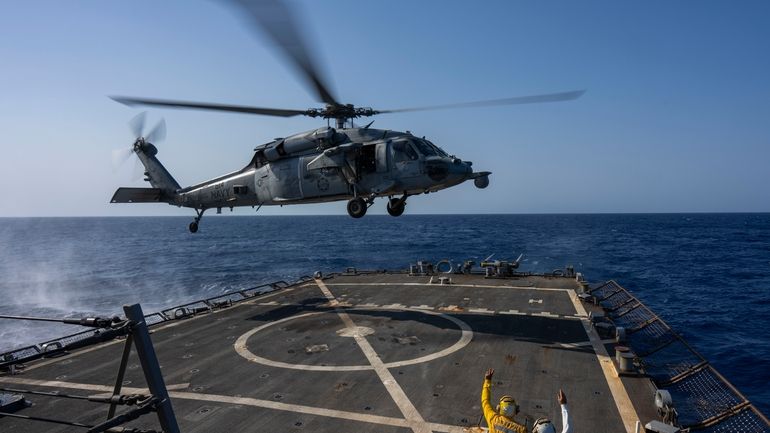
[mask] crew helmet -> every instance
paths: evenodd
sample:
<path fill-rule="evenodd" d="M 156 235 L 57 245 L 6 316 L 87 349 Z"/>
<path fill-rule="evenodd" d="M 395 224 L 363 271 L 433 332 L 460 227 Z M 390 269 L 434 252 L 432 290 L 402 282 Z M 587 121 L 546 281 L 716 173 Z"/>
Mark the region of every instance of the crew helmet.
<path fill-rule="evenodd" d="M 534 422 L 533 426 L 532 433 L 556 433 L 555 427 L 548 418 L 542 417 L 544 418 L 539 418 Z"/>
<path fill-rule="evenodd" d="M 500 400 L 498 407 L 498 411 L 503 415 L 510 418 L 519 413 L 519 406 L 513 397 L 505 395 Z"/>

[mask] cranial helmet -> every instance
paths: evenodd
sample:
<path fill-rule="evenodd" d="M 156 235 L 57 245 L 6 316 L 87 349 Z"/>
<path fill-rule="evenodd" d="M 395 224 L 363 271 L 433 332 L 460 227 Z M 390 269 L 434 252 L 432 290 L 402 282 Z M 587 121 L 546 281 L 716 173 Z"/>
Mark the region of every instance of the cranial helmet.
<path fill-rule="evenodd" d="M 498 411 L 503 415 L 507 417 L 512 417 L 519 413 L 519 407 L 514 398 L 507 395 L 501 398 L 498 407 Z"/>
<path fill-rule="evenodd" d="M 533 425 L 532 433 L 556 433 L 555 427 L 548 418 L 538 418 Z"/>

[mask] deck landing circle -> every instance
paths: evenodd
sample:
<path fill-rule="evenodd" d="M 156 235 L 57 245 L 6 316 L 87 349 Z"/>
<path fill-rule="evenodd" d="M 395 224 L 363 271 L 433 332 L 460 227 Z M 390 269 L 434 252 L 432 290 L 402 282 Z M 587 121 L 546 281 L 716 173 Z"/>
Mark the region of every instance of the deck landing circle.
<path fill-rule="evenodd" d="M 235 351 L 244 358 L 253 362 L 274 367 L 310 371 L 350 371 L 373 370 L 373 365 L 347 365 L 343 366 L 325 365 L 295 364 L 272 360 L 256 355 L 248 349 L 247 344 L 250 337 L 267 328 L 286 322 L 316 315 L 323 314 L 325 312 L 311 312 L 302 314 L 291 316 L 256 327 L 241 335 L 234 344 Z M 427 362 L 449 355 L 465 347 L 472 340 L 473 332 L 469 325 L 453 316 L 428 310 L 405 308 L 396 311 L 407 311 L 437 316 L 452 322 L 457 326 L 461 332 L 460 337 L 454 344 L 442 350 L 420 357 L 383 364 L 387 368 L 395 368 Z M 367 309 L 392 310 L 385 308 L 369 308 Z M 350 309 L 347 311 L 356 311 L 356 309 Z"/>

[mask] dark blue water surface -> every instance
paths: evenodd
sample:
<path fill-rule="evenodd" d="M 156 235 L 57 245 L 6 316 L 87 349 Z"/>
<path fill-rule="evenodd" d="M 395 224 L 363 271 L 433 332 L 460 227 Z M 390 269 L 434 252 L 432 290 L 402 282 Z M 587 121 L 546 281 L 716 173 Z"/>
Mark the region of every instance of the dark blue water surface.
<path fill-rule="evenodd" d="M 290 281 L 314 271 L 340 271 L 346 267 L 402 269 L 417 260 L 484 258 L 494 252 L 496 258 L 513 258 L 524 252 L 523 271 L 547 272 L 571 264 L 592 282 L 614 279 L 632 291 L 707 358 L 764 412 L 770 414 L 770 219 L 770 214 L 626 214 L 622 215 L 442 215 L 368 216 L 358 221 L 345 216 L 257 217 L 205 217 L 200 232 L 192 236 L 186 229 L 191 218 L 161 217 L 131 218 L 40 218 L 0 219 L 0 313 L 54 316 L 92 314 L 119 314 L 124 303 L 141 302 L 147 312 L 188 301 L 279 279 Z M 0 324 L 0 351 L 79 330 L 60 326 L 2 320 Z"/>

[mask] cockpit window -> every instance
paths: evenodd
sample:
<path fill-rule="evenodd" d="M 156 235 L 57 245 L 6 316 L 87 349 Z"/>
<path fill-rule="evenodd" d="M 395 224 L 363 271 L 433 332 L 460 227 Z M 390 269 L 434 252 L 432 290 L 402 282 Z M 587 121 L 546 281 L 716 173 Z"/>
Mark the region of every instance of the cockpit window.
<path fill-rule="evenodd" d="M 393 143 L 394 159 L 396 162 L 400 162 L 418 159 L 418 154 L 414 149 L 408 142 L 404 141 L 397 141 Z"/>
<path fill-rule="evenodd" d="M 439 156 L 443 156 L 445 157 L 449 155 L 444 151 L 444 150 L 437 146 L 435 144 L 428 140 L 425 140 L 428 144 L 435 148 Z"/>
<path fill-rule="evenodd" d="M 414 144 L 417 148 L 420 153 L 426 156 L 436 156 L 437 154 L 436 150 L 426 142 L 423 140 L 417 139 L 412 140 Z"/>

